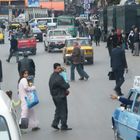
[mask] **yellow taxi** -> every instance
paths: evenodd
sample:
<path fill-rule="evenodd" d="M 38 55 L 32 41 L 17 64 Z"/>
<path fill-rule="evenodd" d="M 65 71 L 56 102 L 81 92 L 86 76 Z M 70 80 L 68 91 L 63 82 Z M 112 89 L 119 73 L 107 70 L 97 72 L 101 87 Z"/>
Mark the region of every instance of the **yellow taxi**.
<path fill-rule="evenodd" d="M 0 44 L 4 44 L 4 35 L 0 30 Z"/>
<path fill-rule="evenodd" d="M 15 29 L 20 28 L 21 24 L 17 22 L 12 22 L 11 24 L 10 22 L 9 29 L 10 30 L 11 30 Z"/>
<path fill-rule="evenodd" d="M 43 32 L 46 32 L 47 30 L 47 22 L 45 21 L 38 21 L 38 24 L 37 25 L 39 29 Z"/>
<path fill-rule="evenodd" d="M 94 62 L 94 53 L 92 44 L 89 38 L 85 37 L 81 37 L 77 38 L 70 38 L 65 41 L 65 46 L 63 52 L 63 59 L 64 63 L 69 64 L 69 62 L 73 49 L 73 44 L 74 42 L 78 42 L 81 47 L 82 50 L 84 50 L 84 58 L 85 62 L 90 63 L 88 64 L 93 64 Z"/>

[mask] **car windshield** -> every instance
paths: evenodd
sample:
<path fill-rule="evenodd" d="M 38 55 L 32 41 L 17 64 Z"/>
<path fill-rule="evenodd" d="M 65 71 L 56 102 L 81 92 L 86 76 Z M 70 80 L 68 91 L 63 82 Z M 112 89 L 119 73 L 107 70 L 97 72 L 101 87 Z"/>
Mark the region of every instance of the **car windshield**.
<path fill-rule="evenodd" d="M 38 21 L 38 25 L 47 25 L 47 21 Z"/>
<path fill-rule="evenodd" d="M 57 24 L 63 26 L 64 25 L 69 26 L 70 25 L 74 25 L 74 20 L 70 18 L 62 18 L 57 20 Z"/>
<path fill-rule="evenodd" d="M 11 140 L 9 132 L 7 125 L 7 123 L 4 117 L 2 116 L 0 116 L 0 136 L 1 140 Z"/>
<path fill-rule="evenodd" d="M 40 33 L 42 31 L 38 28 L 34 28 L 32 29 L 33 33 Z"/>
<path fill-rule="evenodd" d="M 21 33 L 17 33 L 17 38 L 20 39 L 28 39 L 34 37 L 32 33 L 31 33 L 27 35 Z"/>
<path fill-rule="evenodd" d="M 58 31 L 50 31 L 49 36 L 65 36 L 67 33 L 64 31 L 60 31 L 62 30 Z"/>
<path fill-rule="evenodd" d="M 78 42 L 80 46 L 88 46 L 89 44 L 89 40 L 87 39 L 74 39 L 70 40 L 67 40 L 67 46 L 73 46 L 74 41 L 75 42 Z"/>

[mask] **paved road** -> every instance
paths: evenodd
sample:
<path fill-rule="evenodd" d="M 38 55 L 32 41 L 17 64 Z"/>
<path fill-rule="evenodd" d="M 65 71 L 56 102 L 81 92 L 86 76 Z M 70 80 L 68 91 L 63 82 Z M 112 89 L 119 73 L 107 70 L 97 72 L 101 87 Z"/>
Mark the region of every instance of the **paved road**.
<path fill-rule="evenodd" d="M 36 73 L 35 84 L 39 93 L 40 103 L 36 108 L 36 113 L 40 123 L 41 130 L 37 132 L 32 132 L 23 135 L 23 140 L 58 140 L 94 140 L 113 140 L 113 132 L 111 128 L 111 116 L 113 111 L 115 107 L 119 106 L 119 102 L 113 101 L 109 98 L 112 92 L 113 94 L 114 82 L 108 80 L 107 74 L 110 69 L 109 64 L 109 58 L 107 50 L 104 43 L 101 43 L 101 46 L 97 47 L 94 47 L 95 56 L 95 61 L 94 65 L 86 65 L 85 69 L 90 76 L 89 81 L 78 81 L 79 76 L 76 74 L 76 82 L 70 82 L 71 87 L 70 90 L 70 94 L 68 98 L 69 116 L 68 122 L 69 126 L 73 128 L 73 130 L 68 132 L 54 131 L 50 126 L 53 118 L 54 110 L 54 106 L 51 97 L 49 93 L 48 85 L 48 81 L 49 77 L 53 70 L 52 66 L 54 62 L 60 62 L 63 66 L 62 53 L 49 53 L 45 52 L 43 47 L 43 43 L 38 43 L 37 56 L 29 56 L 34 59 L 36 66 Z M 5 61 L 8 56 L 9 47 L 8 40 L 5 45 L 0 45 L 0 58 L 3 62 L 4 76 L 4 81 L 2 85 L 3 90 L 9 89 L 13 90 L 15 94 L 15 98 L 17 98 L 17 85 L 18 77 L 16 60 L 14 57 L 9 64 Z M 129 68 L 129 72 L 126 76 L 126 80 L 122 87 L 123 91 L 126 95 L 133 82 L 134 75 L 139 75 L 140 67 L 139 68 L 140 57 L 135 57 L 131 56 L 130 51 L 126 52 Z M 69 66 L 66 66 L 67 70 L 69 76 Z"/>

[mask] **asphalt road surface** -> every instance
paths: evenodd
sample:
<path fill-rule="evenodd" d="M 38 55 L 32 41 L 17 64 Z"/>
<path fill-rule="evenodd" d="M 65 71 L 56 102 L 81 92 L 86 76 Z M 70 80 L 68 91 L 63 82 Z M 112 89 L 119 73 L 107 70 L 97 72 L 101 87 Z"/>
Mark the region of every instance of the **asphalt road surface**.
<path fill-rule="evenodd" d="M 97 47 L 93 43 L 94 49 L 94 65 L 86 65 L 85 68 L 90 77 L 88 81 L 78 81 L 79 77 L 76 71 L 76 82 L 70 82 L 71 87 L 70 90 L 70 94 L 68 97 L 68 107 L 69 111 L 68 118 L 68 125 L 73 128 L 72 131 L 63 132 L 61 131 L 55 131 L 51 126 L 55 109 L 49 91 L 48 82 L 50 75 L 53 71 L 53 63 L 58 62 L 65 66 L 67 69 L 68 75 L 70 78 L 70 67 L 63 64 L 62 53 L 48 53 L 44 51 L 43 43 L 38 43 L 37 48 L 37 54 L 34 56 L 29 56 L 35 61 L 36 67 L 36 71 L 35 84 L 39 95 L 40 103 L 39 105 L 35 107 L 36 115 L 40 122 L 40 130 L 35 132 L 30 132 L 23 135 L 23 140 L 85 140 L 114 140 L 113 133 L 111 126 L 111 117 L 114 109 L 119 106 L 119 101 L 112 101 L 109 95 L 114 93 L 113 89 L 115 84 L 114 81 L 109 81 L 107 75 L 108 71 L 110 71 L 110 62 L 107 49 L 105 46 L 105 43 L 101 43 L 101 45 Z M 6 44 L 2 45 L 0 43 L 0 59 L 2 60 L 3 64 L 4 80 L 2 84 L 2 89 L 5 90 L 11 89 L 14 93 L 14 98 L 17 98 L 17 83 L 19 76 L 18 76 L 16 60 L 14 56 L 9 64 L 6 62 L 9 52 L 9 43 L 6 38 Z M 128 90 L 133 86 L 133 80 L 135 75 L 139 75 L 140 69 L 139 65 L 140 61 L 140 57 L 135 57 L 131 55 L 130 51 L 129 49 L 126 53 L 128 64 L 129 71 L 126 76 L 126 80 L 122 87 L 122 90 L 125 95 L 127 95 Z M 20 107 L 16 109 L 20 112 Z"/>

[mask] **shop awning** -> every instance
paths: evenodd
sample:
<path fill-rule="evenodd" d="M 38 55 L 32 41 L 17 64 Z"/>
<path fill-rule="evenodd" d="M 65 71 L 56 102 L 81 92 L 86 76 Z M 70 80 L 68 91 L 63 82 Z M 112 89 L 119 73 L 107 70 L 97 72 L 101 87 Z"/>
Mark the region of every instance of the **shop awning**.
<path fill-rule="evenodd" d="M 64 11 L 64 2 L 40 2 L 40 6 L 43 8 L 46 8 L 54 10 Z"/>

